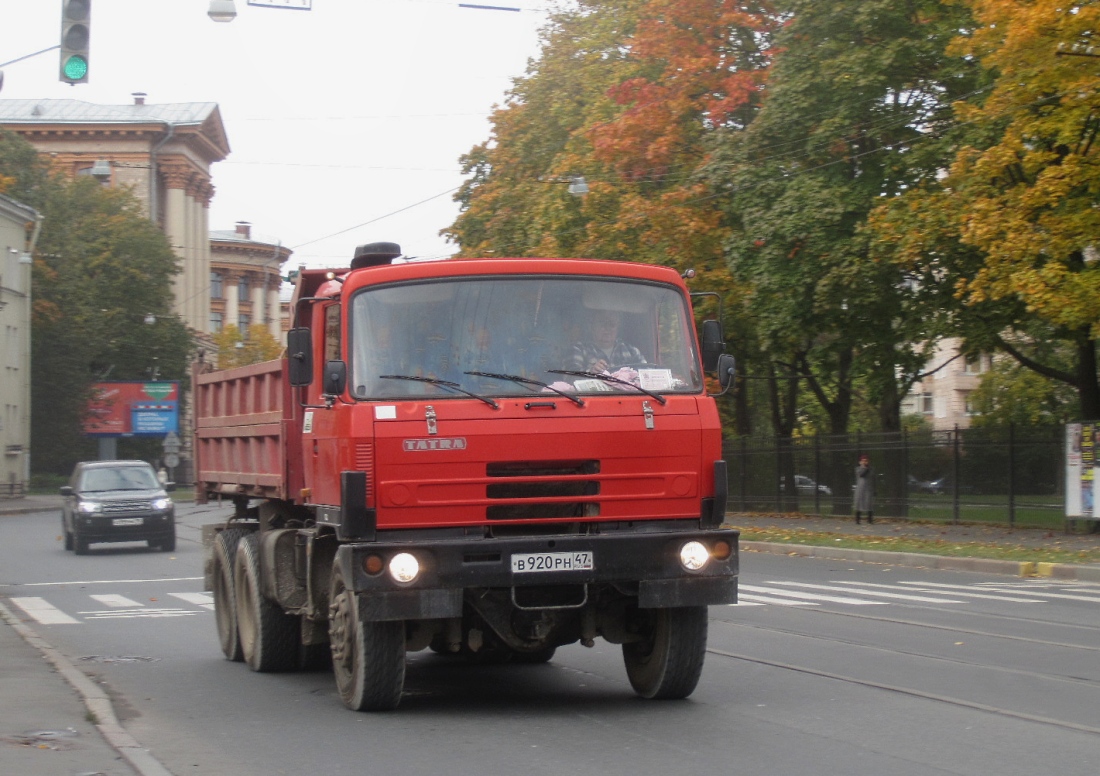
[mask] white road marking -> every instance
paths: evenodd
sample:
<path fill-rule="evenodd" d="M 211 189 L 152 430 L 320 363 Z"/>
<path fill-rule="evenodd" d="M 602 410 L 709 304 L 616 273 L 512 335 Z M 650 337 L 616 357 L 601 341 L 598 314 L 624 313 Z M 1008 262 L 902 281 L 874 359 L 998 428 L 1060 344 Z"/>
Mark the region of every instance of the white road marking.
<path fill-rule="evenodd" d="M 965 603 L 965 601 L 940 598 L 933 598 L 925 596 L 917 596 L 898 593 L 887 593 L 863 589 L 853 590 L 846 588 L 827 585 L 772 580 L 770 584 L 788 585 L 796 587 L 818 590 L 849 592 L 857 592 L 869 596 L 930 603 Z"/>
<path fill-rule="evenodd" d="M 79 620 L 76 620 L 50 604 L 44 599 L 36 597 L 14 597 L 9 600 L 38 622 L 45 625 L 58 624 L 79 624 Z"/>
<path fill-rule="evenodd" d="M 209 593 L 202 592 L 200 593 L 169 593 L 169 595 L 175 597 L 192 604 L 197 605 L 210 610 L 214 610 L 214 605 L 213 596 Z"/>
<path fill-rule="evenodd" d="M 752 593 L 759 593 L 777 595 L 781 597 L 805 600 L 854 605 L 886 605 L 885 601 L 869 601 L 841 596 L 832 596 L 760 586 L 739 584 L 738 589 Z"/>
<path fill-rule="evenodd" d="M 125 608 L 137 608 L 145 605 L 120 595 L 90 595 L 91 598 L 106 606 L 118 609 Z"/>
<path fill-rule="evenodd" d="M 813 602 L 779 598 L 768 596 L 746 594 L 738 591 L 738 604 L 732 604 L 729 606 L 746 605 L 761 605 L 770 604 L 786 606 L 819 606 L 820 604 Z"/>
<path fill-rule="evenodd" d="M 916 583 L 900 582 L 897 584 L 914 585 L 913 589 L 919 592 L 936 593 L 937 590 L 928 588 L 938 588 L 951 589 L 950 595 L 972 598 L 995 600 L 1018 603 L 1044 603 L 1038 599 L 1031 599 L 978 593 L 964 592 L 969 588 L 959 585 L 951 585 L 935 583 Z M 892 585 L 836 580 L 833 584 L 849 585 L 893 589 L 898 589 L 896 585 Z"/>

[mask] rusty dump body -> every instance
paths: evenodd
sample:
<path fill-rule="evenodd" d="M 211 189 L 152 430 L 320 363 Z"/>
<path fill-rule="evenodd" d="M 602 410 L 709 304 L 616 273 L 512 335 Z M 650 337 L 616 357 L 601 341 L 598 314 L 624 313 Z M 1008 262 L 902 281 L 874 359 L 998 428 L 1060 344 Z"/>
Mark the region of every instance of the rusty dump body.
<path fill-rule="evenodd" d="M 199 502 L 225 498 L 236 506 L 234 529 L 218 540 L 223 573 L 235 573 L 230 543 L 256 542 L 258 587 L 286 613 L 300 617 L 302 644 L 331 644 L 340 684 L 342 659 L 349 661 L 341 695 L 352 708 L 389 708 L 396 703 L 357 691 L 356 645 L 343 620 L 401 624 L 402 647 L 476 652 L 495 647 L 516 655 L 543 654 L 559 645 L 600 635 L 628 647 L 642 630 L 635 608 L 671 612 L 736 601 L 737 533 L 720 528 L 725 509 L 725 473 L 717 408 L 706 392 L 688 292 L 678 274 L 666 268 L 617 262 L 547 259 L 469 259 L 382 265 L 336 271 L 304 270 L 298 278 L 287 356 L 276 361 L 194 376 L 196 482 Z M 343 595 L 357 601 L 350 616 L 339 607 Z M 670 680 L 662 674 L 655 681 L 667 694 Z"/>

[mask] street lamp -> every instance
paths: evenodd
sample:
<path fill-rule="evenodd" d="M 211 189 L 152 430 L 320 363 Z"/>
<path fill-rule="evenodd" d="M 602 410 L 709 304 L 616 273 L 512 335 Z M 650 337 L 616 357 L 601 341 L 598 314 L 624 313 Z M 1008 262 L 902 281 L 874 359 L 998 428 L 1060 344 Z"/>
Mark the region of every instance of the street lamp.
<path fill-rule="evenodd" d="M 211 0 L 208 11 L 208 15 L 210 19 L 216 22 L 227 23 L 233 21 L 237 15 L 234 0 Z"/>

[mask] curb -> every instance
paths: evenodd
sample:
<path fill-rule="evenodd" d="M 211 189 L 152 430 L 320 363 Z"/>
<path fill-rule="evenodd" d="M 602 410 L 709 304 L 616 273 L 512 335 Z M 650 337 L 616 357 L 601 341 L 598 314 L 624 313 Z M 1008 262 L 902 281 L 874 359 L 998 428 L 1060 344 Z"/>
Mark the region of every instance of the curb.
<path fill-rule="evenodd" d="M 866 550 L 770 542 L 742 541 L 739 548 L 750 551 L 772 554 L 840 560 L 919 568 L 975 572 L 1023 577 L 1047 577 L 1066 580 L 1100 582 L 1100 566 L 1087 566 L 1071 564 L 1014 561 L 991 559 L 928 555 L 912 553 Z"/>
<path fill-rule="evenodd" d="M 0 618 L 9 625 L 31 646 L 39 650 L 81 698 L 95 726 L 107 743 L 141 776 L 174 776 L 158 760 L 123 728 L 114 712 L 110 699 L 106 692 L 95 685 L 90 678 L 74 666 L 64 655 L 16 617 L 4 604 L 0 601 Z"/>

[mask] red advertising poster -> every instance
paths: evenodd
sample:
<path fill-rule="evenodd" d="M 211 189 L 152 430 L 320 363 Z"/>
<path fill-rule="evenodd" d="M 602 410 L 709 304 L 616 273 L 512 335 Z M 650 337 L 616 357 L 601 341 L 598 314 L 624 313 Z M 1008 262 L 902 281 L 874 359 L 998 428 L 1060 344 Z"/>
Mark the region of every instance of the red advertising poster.
<path fill-rule="evenodd" d="M 94 387 L 94 396 L 88 407 L 82 431 L 87 435 L 106 436 L 162 436 L 179 430 L 179 382 L 118 382 L 114 383 L 97 383 Z"/>

